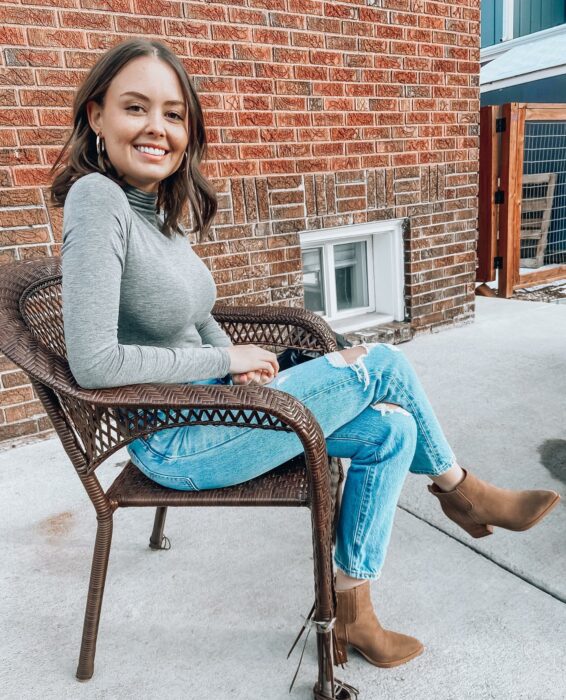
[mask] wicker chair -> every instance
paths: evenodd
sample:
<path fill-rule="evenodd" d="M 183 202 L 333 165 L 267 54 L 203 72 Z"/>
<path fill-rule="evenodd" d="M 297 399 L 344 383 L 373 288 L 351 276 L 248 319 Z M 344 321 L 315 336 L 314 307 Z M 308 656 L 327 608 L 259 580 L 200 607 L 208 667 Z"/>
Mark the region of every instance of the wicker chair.
<path fill-rule="evenodd" d="M 331 554 L 332 546 L 333 514 L 337 512 L 343 474 L 340 461 L 328 458 L 323 433 L 310 411 L 294 397 L 276 390 L 257 386 L 228 386 L 145 384 L 98 390 L 84 390 L 76 384 L 66 360 L 61 307 L 61 266 L 59 258 L 48 258 L 0 266 L 0 350 L 27 373 L 96 511 L 98 523 L 77 675 L 83 681 L 93 676 L 96 641 L 111 542 L 114 512 L 121 507 L 157 507 L 150 547 L 162 548 L 165 517 L 168 506 L 307 506 L 311 511 L 314 558 L 315 602 L 311 624 L 317 631 L 318 678 L 313 691 L 315 699 L 346 699 L 355 696 L 355 690 L 334 679 L 332 632 L 335 603 Z M 109 456 L 138 437 L 161 429 L 190 424 L 227 425 L 296 432 L 304 447 L 304 454 L 249 482 L 229 488 L 197 492 L 170 490 L 149 480 L 129 461 L 105 493 L 94 471 Z M 324 353 L 335 349 L 335 339 L 328 327 L 318 316 L 302 309 L 216 306 L 213 314 L 235 343 L 257 343 L 276 352 L 289 346 Z"/>

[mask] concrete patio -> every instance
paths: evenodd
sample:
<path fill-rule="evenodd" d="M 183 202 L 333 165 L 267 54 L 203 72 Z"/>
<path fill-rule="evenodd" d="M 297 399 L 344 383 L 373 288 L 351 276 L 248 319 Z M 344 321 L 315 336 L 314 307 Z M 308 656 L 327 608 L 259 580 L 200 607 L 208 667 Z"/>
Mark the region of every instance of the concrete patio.
<path fill-rule="evenodd" d="M 298 653 L 286 662 L 287 651 L 313 599 L 309 511 L 294 509 L 171 510 L 166 527 L 173 549 L 156 553 L 147 548 L 153 513 L 144 509 L 124 510 L 117 514 L 93 680 L 81 685 L 74 679 L 95 529 L 94 512 L 57 439 L 0 451 L 0 533 L 3 549 L 0 577 L 0 699 L 13 700 L 206 698 L 212 700 L 284 700 L 298 660 Z M 338 676 L 358 687 L 363 699 L 452 700 L 563 699 L 566 695 L 566 506 L 565 498 L 545 521 L 525 534 L 496 530 L 495 536 L 474 541 L 443 516 L 423 477 L 409 476 L 402 495 L 387 564 L 372 593 L 383 624 L 419 637 L 427 647 L 423 655 L 405 666 L 384 670 L 369 666 L 355 652 Z M 416 366 L 460 461 L 481 476 L 509 488 L 547 487 L 566 495 L 566 313 L 565 305 L 478 298 L 476 323 L 449 331 L 420 337 L 402 347 Z M 311 638 L 292 698 L 308 700 L 316 674 L 314 642 Z M 108 484 L 125 458 L 124 450 L 98 471 Z"/>

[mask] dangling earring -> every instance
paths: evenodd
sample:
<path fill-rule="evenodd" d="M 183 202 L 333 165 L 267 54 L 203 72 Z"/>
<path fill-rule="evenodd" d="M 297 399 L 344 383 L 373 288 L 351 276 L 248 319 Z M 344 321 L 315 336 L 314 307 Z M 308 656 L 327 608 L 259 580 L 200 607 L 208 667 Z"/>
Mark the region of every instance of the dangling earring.
<path fill-rule="evenodd" d="M 104 158 L 105 148 L 104 140 L 98 132 L 96 139 L 97 160 L 99 168 L 102 172 L 106 172 L 106 167 L 104 162 Z"/>

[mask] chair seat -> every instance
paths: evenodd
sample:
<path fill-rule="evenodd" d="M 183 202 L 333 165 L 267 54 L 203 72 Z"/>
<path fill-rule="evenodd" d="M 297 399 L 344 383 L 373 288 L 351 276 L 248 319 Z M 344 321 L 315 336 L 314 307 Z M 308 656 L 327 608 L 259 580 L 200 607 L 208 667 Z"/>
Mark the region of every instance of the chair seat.
<path fill-rule="evenodd" d="M 300 455 L 272 470 L 252 480 L 234 486 L 218 489 L 195 491 L 182 491 L 164 487 L 149 479 L 129 460 L 126 465 L 107 492 L 107 497 L 119 507 L 192 506 L 309 506 L 308 483 L 304 456 Z"/>

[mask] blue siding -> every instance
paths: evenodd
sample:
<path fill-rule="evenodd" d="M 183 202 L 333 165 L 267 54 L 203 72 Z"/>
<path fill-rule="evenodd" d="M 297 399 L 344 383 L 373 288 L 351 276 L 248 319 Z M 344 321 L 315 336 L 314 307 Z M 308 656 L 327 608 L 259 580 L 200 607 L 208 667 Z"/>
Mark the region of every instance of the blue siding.
<path fill-rule="evenodd" d="M 566 21 L 566 4 L 564 0 L 515 0 L 514 9 L 514 37 L 518 37 L 523 36 L 565 23 Z M 487 4 L 484 0 L 482 7 Z"/>
<path fill-rule="evenodd" d="M 502 19 L 503 0 L 482 0 L 481 11 L 481 48 L 486 47 L 500 42 L 502 37 L 502 30 L 503 26 Z"/>

